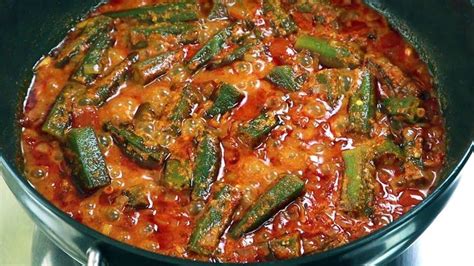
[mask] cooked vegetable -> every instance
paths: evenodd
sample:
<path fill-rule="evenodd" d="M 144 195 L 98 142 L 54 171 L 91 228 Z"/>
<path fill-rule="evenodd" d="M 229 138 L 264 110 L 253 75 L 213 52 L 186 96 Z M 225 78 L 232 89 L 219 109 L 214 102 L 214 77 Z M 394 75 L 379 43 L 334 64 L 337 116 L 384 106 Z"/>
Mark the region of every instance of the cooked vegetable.
<path fill-rule="evenodd" d="M 188 170 L 189 165 L 176 159 L 169 159 L 166 163 L 163 181 L 164 185 L 169 188 L 176 190 L 181 190 L 190 188 L 191 182 L 191 174 Z"/>
<path fill-rule="evenodd" d="M 110 73 L 99 79 L 95 83 L 92 87 L 88 88 L 83 97 L 79 101 L 80 104 L 85 105 L 91 105 L 100 106 L 104 104 L 107 100 L 110 97 L 114 94 L 117 88 L 126 78 L 130 71 L 132 64 L 138 60 L 138 54 L 132 53 L 120 63 L 112 69 Z"/>
<path fill-rule="evenodd" d="M 288 259 L 298 257 L 301 255 L 301 241 L 299 233 L 294 233 L 286 235 L 271 240 L 268 242 L 270 250 L 273 256 L 277 259 Z"/>
<path fill-rule="evenodd" d="M 195 165 L 193 172 L 193 190 L 191 196 L 192 200 L 205 200 L 209 195 L 211 186 L 217 177 L 219 170 L 221 162 L 221 150 L 220 143 L 217 137 L 213 136 L 211 133 L 207 133 L 199 143 L 196 154 Z"/>
<path fill-rule="evenodd" d="M 424 109 L 420 107 L 421 103 L 420 99 L 414 96 L 407 96 L 403 97 L 392 97 L 388 98 L 383 101 L 384 106 L 390 115 L 402 118 L 408 122 L 412 123 L 416 122 L 416 118 L 422 118 L 424 115 Z"/>
<path fill-rule="evenodd" d="M 209 65 L 210 69 L 214 69 L 226 66 L 235 62 L 242 59 L 244 57 L 245 53 L 249 51 L 255 44 L 256 43 L 250 41 L 241 45 L 234 49 L 231 53 L 227 54 L 224 58 L 216 60 L 217 61 L 213 62 Z"/>
<path fill-rule="evenodd" d="M 401 93 L 411 95 L 417 95 L 419 91 L 418 86 L 410 79 L 407 76 L 399 67 L 391 63 L 390 60 L 380 55 L 366 55 L 366 63 L 367 67 L 376 78 L 382 83 L 389 87 L 390 91 L 393 93 Z"/>
<path fill-rule="evenodd" d="M 229 15 L 228 12 L 226 5 L 224 0 L 213 0 L 213 6 L 209 14 L 208 19 L 213 20 L 227 19 Z"/>
<path fill-rule="evenodd" d="M 137 210 L 150 208 L 152 204 L 148 194 L 147 193 L 144 186 L 142 185 L 137 185 L 133 186 L 128 189 L 124 190 L 123 194 L 128 197 L 127 205 Z"/>
<path fill-rule="evenodd" d="M 396 157 L 400 159 L 404 159 L 405 155 L 402 149 L 390 139 L 385 139 L 382 143 L 378 144 L 376 144 L 375 148 L 375 152 L 377 156 L 383 155 L 386 154 L 392 154 L 396 156 Z"/>
<path fill-rule="evenodd" d="M 183 88 L 182 92 L 178 101 L 174 107 L 170 116 L 169 115 L 169 119 L 172 123 L 171 127 L 174 133 L 179 134 L 181 130 L 181 125 L 182 121 L 190 116 L 192 112 L 194 107 L 196 106 L 199 101 L 199 96 L 195 90 L 192 86 L 187 86 Z"/>
<path fill-rule="evenodd" d="M 166 160 L 169 156 L 169 151 L 165 148 L 158 145 L 150 146 L 151 145 L 146 145 L 142 137 L 139 136 L 130 130 L 124 128 L 120 128 L 114 127 L 109 121 L 104 125 L 104 129 L 110 133 L 114 141 L 124 154 L 136 163 L 144 168 L 148 168 L 152 169 L 160 167 Z"/>
<path fill-rule="evenodd" d="M 71 122 L 72 102 L 74 97 L 81 94 L 85 91 L 85 87 L 78 83 L 69 82 L 65 86 L 61 91 L 54 103 L 42 127 L 42 131 L 47 133 L 59 139 L 63 139 L 64 135 L 66 129 L 70 126 Z"/>
<path fill-rule="evenodd" d="M 334 40 L 329 40 L 317 37 L 306 35 L 302 35 L 297 38 L 295 45 L 295 49 L 307 49 L 315 53 L 319 54 L 321 64 L 328 67 L 341 68 L 348 68 L 346 67 L 354 68 L 358 66 L 362 63 L 362 53 L 360 49 L 356 44 L 352 43 L 344 43 Z"/>
<path fill-rule="evenodd" d="M 79 191 L 83 193 L 89 193 L 94 191 L 99 188 L 110 184 L 111 180 L 109 176 L 104 158 L 100 150 L 96 135 L 93 129 L 89 127 L 84 128 L 75 128 L 70 130 L 67 136 L 68 151 L 67 154 L 71 163 L 72 175 L 74 183 Z"/>
<path fill-rule="evenodd" d="M 374 183 L 375 179 L 374 174 L 374 168 L 371 161 L 373 157 L 373 152 L 369 146 L 361 145 L 350 150 L 346 150 L 342 152 L 345 168 L 345 173 L 343 178 L 340 202 L 340 206 L 343 211 L 350 213 L 356 216 L 371 215 L 372 211 L 372 203 L 374 195 Z"/>
<path fill-rule="evenodd" d="M 236 224 L 230 229 L 230 235 L 234 238 L 239 238 L 244 234 L 256 229 L 275 214 L 277 212 L 286 205 L 300 195 L 304 188 L 304 182 L 298 177 L 294 175 L 285 175 L 268 189 L 250 208 Z"/>
<path fill-rule="evenodd" d="M 333 107 L 335 107 L 342 96 L 346 94 L 350 90 L 354 80 L 354 71 L 345 70 L 337 69 L 326 69 L 321 71 L 317 72 L 316 77 L 317 86 L 319 86 L 322 91 L 326 92 L 328 103 Z"/>
<path fill-rule="evenodd" d="M 225 28 L 217 33 L 189 60 L 188 65 L 189 68 L 194 71 L 208 63 L 212 59 L 222 50 L 226 40 L 230 37 L 232 33 L 233 25 L 232 25 Z"/>
<path fill-rule="evenodd" d="M 112 42 L 110 32 L 100 32 L 93 43 L 91 45 L 80 66 L 76 70 L 71 77 L 71 80 L 73 80 L 83 84 L 90 84 L 100 74 L 102 74 L 104 69 L 106 58 L 105 59 L 107 49 L 111 46 Z"/>
<path fill-rule="evenodd" d="M 216 194 L 214 198 L 209 201 L 205 209 L 197 221 L 189 241 L 189 249 L 194 252 L 204 255 L 209 255 L 213 253 L 217 246 L 225 230 L 231 221 L 231 219 L 240 201 L 241 196 L 239 191 L 230 185 L 224 185 Z"/>
<path fill-rule="evenodd" d="M 162 22 L 151 25 L 143 25 L 132 29 L 130 33 L 130 39 L 131 43 L 134 48 L 140 48 L 148 46 L 148 39 L 150 36 L 157 35 L 163 36 L 172 35 L 180 36 L 189 32 L 197 30 L 195 25 L 187 23 L 181 22 L 170 23 L 166 22 Z"/>
<path fill-rule="evenodd" d="M 212 106 L 207 110 L 205 116 L 209 118 L 214 117 L 218 115 L 222 115 L 229 111 L 235 107 L 241 102 L 244 97 L 244 95 L 232 85 L 224 83 L 220 85 L 218 90 L 217 95 Z"/>
<path fill-rule="evenodd" d="M 271 18 L 270 22 L 275 29 L 275 30 L 278 35 L 285 36 L 294 32 L 297 30 L 297 26 L 289 14 L 285 12 L 279 0 L 263 0 L 263 12 Z"/>
<path fill-rule="evenodd" d="M 172 3 L 160 4 L 152 6 L 147 6 L 141 7 L 125 10 L 106 13 L 103 15 L 113 18 L 134 18 L 143 21 L 153 22 L 153 23 L 166 21 L 171 22 L 180 22 L 197 20 L 199 15 L 196 5 L 194 1 L 181 1 L 176 3 Z"/>
<path fill-rule="evenodd" d="M 361 74 L 361 80 L 360 86 L 356 92 L 351 96 L 349 104 L 349 120 L 351 128 L 356 132 L 366 134 L 370 132 L 371 128 L 371 124 L 373 119 L 375 115 L 376 101 L 375 96 L 375 87 L 373 78 L 369 72 L 364 69 Z"/>
<path fill-rule="evenodd" d="M 239 128 L 238 135 L 239 139 L 244 143 L 248 144 L 251 147 L 256 147 L 267 137 L 269 133 L 281 123 L 280 118 L 276 115 L 272 115 L 269 113 L 262 113 L 257 117 L 247 122 Z"/>
<path fill-rule="evenodd" d="M 66 44 L 61 50 L 57 56 L 56 67 L 61 68 L 65 66 L 72 58 L 78 55 L 87 48 L 87 45 L 95 41 L 98 36 L 105 33 L 109 31 L 112 21 L 110 18 L 103 16 L 98 16 L 86 20 L 80 24 L 81 26 L 77 28 L 83 28 L 80 36 L 73 41 Z"/>
<path fill-rule="evenodd" d="M 298 80 L 295 73 L 290 66 L 275 66 L 268 75 L 267 78 L 269 80 L 277 86 L 286 90 L 290 92 L 298 91 L 300 88 L 302 84 L 301 80 Z"/>
<path fill-rule="evenodd" d="M 166 73 L 171 67 L 173 62 L 176 58 L 176 52 L 166 52 L 153 57 L 147 59 L 143 61 L 140 61 L 133 65 L 133 77 L 135 81 L 141 84 L 147 84 L 162 75 Z"/>

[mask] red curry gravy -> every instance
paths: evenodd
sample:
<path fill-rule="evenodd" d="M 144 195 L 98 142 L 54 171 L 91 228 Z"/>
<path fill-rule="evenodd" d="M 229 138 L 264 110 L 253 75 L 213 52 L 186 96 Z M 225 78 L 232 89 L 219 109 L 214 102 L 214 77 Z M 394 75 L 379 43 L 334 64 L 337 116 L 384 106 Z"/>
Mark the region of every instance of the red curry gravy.
<path fill-rule="evenodd" d="M 289 258 L 323 251 L 340 246 L 364 236 L 392 222 L 423 200 L 434 187 L 445 158 L 445 130 L 437 96 L 430 73 L 412 46 L 390 27 L 383 17 L 358 1 L 314 1 L 309 11 L 298 7 L 307 1 L 281 0 L 281 7 L 298 28 L 289 34 L 276 33 L 272 14 L 263 12 L 263 1 L 249 0 L 224 1 L 228 13 L 226 19 L 207 19 L 213 5 L 212 1 L 200 0 L 195 4 L 199 12 L 199 20 L 190 22 L 198 28 L 194 41 L 181 43 L 175 35 L 150 35 L 147 47 L 135 47 L 131 44 L 130 29 L 140 23 L 133 19 L 113 18 L 113 43 L 106 51 L 103 71 L 98 78 L 109 72 L 132 52 L 137 52 L 140 60 L 168 51 L 178 51 L 181 62 L 187 62 L 220 30 L 236 21 L 247 20 L 253 24 L 253 32 L 258 32 L 258 41 L 239 59 L 225 66 L 214 68 L 205 65 L 190 74 L 185 63 L 172 65 L 170 70 L 144 85 L 130 76 L 119 85 L 114 94 L 99 106 L 73 104 L 69 128 L 93 127 L 106 163 L 111 183 L 90 193 L 82 193 L 76 188 L 64 150 L 65 142 L 43 131 L 42 127 L 54 102 L 82 60 L 76 57 L 60 68 L 55 64 L 62 47 L 78 38 L 80 26 L 71 30 L 64 42 L 36 64 L 34 78 L 24 106 L 22 140 L 26 176 L 33 186 L 49 201 L 74 219 L 114 239 L 157 253 L 196 260 L 220 262 L 251 262 Z M 107 122 L 117 125 L 131 122 L 139 106 L 146 102 L 152 105 L 157 119 L 137 134 L 168 149 L 172 157 L 188 162 L 189 169 L 195 168 L 197 147 L 204 131 L 211 131 L 218 139 L 221 152 L 218 172 L 210 190 L 211 196 L 221 184 L 228 184 L 239 190 L 240 200 L 215 249 L 209 256 L 189 250 L 190 236 L 209 199 L 197 203 L 190 198 L 190 189 L 174 190 L 163 185 L 163 166 L 151 169 L 142 167 L 123 153 L 102 125 Z M 318 53 L 296 48 L 296 39 L 302 34 L 358 45 L 364 56 L 359 66 L 344 67 L 348 72 L 367 67 L 375 81 L 376 110 L 370 121 L 371 130 L 367 135 L 356 132 L 347 127 L 351 92 L 344 94 L 335 104 L 330 102 L 327 92 L 315 89 L 315 74 L 330 68 L 322 63 Z M 406 152 L 409 148 L 423 164 L 416 166 L 391 155 L 382 156 L 370 162 L 373 175 L 371 213 L 363 215 L 345 211 L 340 205 L 346 168 L 342 153 L 370 140 L 388 138 Z M 257 228 L 237 238 L 230 237 L 228 231 L 283 174 L 296 174 L 304 183 L 303 191 Z M 413 123 L 402 120 L 384 110 L 384 99 L 409 92 L 400 87 L 406 78 L 416 88 L 414 94 L 420 101 L 417 111 L 419 119 Z M 256 146 L 249 146 L 237 133 L 244 123 L 257 117 L 264 110 L 278 115 L 281 122 Z M 163 129 L 170 123 L 168 117 L 183 92 L 184 83 L 193 85 L 202 99 L 192 109 L 188 117 L 180 121 L 180 134 L 172 134 Z M 245 96 L 232 110 L 209 119 L 203 116 L 213 103 L 215 92 L 221 83 L 231 84 Z M 297 91 L 284 90 L 267 78 L 273 67 L 289 65 L 299 74 L 303 72 L 306 78 Z M 284 255 L 271 254 L 260 244 L 288 234 L 298 234 L 297 253 Z M 95 16 L 109 12 L 159 4 L 164 1 L 113 0 L 96 8 L 89 16 Z M 149 203 L 146 208 L 133 208 L 127 203 L 130 199 L 124 191 L 139 184 L 145 192 Z M 370 58 L 379 58 L 390 83 L 368 66 Z M 237 47 L 239 43 L 226 42 L 211 61 L 217 61 Z M 404 142 L 408 138 L 413 145 L 408 148 Z"/>

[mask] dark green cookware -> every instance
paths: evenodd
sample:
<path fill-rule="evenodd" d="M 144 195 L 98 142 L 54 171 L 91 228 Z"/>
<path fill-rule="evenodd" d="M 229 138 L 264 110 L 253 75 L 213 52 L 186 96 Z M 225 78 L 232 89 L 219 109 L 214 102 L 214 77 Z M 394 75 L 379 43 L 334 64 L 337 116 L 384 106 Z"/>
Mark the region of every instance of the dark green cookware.
<path fill-rule="evenodd" d="M 347 245 L 325 252 L 288 261 L 269 263 L 273 265 L 310 265 L 325 264 L 372 263 L 388 261 L 409 247 L 434 219 L 444 206 L 455 188 L 458 174 L 474 148 L 474 2 L 469 0 L 367 0 L 369 4 L 387 17 L 394 27 L 400 31 L 417 49 L 429 66 L 436 80 L 442 100 L 442 106 L 446 117 L 448 141 L 447 166 L 443 173 L 444 179 L 436 190 L 424 201 L 398 220 L 378 231 Z M 115 265 L 145 265 L 204 264 L 151 253 L 113 240 L 78 223 L 49 203 L 29 185 L 23 176 L 19 162 L 19 137 L 18 114 L 32 75 L 32 67 L 39 58 L 50 51 L 65 35 L 68 30 L 99 1 L 91 0 L 74 1 L 64 0 L 2 0 L 0 6 L 0 168 L 6 182 L 17 198 L 41 230 L 66 252 L 79 261 L 84 262 L 89 258 Z"/>

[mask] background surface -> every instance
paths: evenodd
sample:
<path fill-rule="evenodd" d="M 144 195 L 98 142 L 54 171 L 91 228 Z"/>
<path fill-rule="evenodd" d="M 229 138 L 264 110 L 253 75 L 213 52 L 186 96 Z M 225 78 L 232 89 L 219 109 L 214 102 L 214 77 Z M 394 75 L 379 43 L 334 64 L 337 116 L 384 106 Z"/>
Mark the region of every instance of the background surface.
<path fill-rule="evenodd" d="M 471 223 L 474 219 L 474 214 L 472 206 L 474 191 L 474 154 L 461 172 L 461 179 L 455 192 L 445 208 L 432 224 L 402 258 L 397 260 L 395 265 L 419 265 L 424 266 L 443 265 L 472 265 L 472 239 L 474 239 L 474 228 Z M 42 236 L 34 235 L 34 225 L 17 202 L 5 183 L 2 176 L 0 179 L 0 266 L 9 265 L 17 265 L 52 266 L 51 254 L 55 257 L 57 261 L 61 256 L 50 251 L 50 245 Z M 40 245 L 32 249 L 33 240 L 35 236 L 35 245 Z M 57 265 L 64 265 L 64 262 Z M 44 240 L 44 246 L 41 245 Z"/>

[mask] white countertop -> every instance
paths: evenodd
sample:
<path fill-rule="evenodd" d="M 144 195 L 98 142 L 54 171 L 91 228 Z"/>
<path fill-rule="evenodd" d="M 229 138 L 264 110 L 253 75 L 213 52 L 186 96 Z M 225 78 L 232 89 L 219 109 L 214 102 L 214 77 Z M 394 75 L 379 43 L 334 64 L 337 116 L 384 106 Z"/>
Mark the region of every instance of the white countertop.
<path fill-rule="evenodd" d="M 458 187 L 446 207 L 410 250 L 404 261 L 403 265 L 472 265 L 472 239 L 474 239 L 474 228 L 472 224 L 474 217 L 472 203 L 474 202 L 472 197 L 474 188 L 474 156 L 471 157 L 461 173 L 461 178 Z M 32 265 L 32 244 L 34 225 L 16 201 L 14 197 L 7 187 L 4 181 L 0 177 L 0 265 Z"/>

